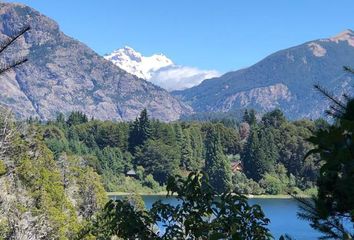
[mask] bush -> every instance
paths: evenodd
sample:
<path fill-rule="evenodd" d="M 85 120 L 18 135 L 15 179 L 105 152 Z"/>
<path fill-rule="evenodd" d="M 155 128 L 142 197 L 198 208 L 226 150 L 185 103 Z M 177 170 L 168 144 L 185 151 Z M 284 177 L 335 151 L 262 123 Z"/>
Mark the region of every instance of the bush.
<path fill-rule="evenodd" d="M 266 193 L 274 195 L 283 193 L 286 187 L 282 181 L 281 183 L 281 180 L 274 176 L 267 173 L 266 173 L 260 182 L 260 185 L 265 189 Z"/>
<path fill-rule="evenodd" d="M 241 195 L 225 192 L 220 195 L 211 186 L 208 182 L 206 175 L 191 173 L 185 181 L 181 177 L 175 178 L 170 178 L 167 185 L 168 196 L 176 193 L 179 205 L 175 206 L 165 204 L 160 201 L 154 203 L 152 209 L 148 211 L 139 209 L 134 203 L 132 204 L 128 201 L 121 200 L 111 201 L 107 204 L 102 214 L 80 235 L 80 239 L 89 234 L 96 236 L 100 236 L 104 239 L 112 239 L 112 237 L 117 237 L 125 239 L 150 239 L 154 240 L 171 239 L 244 239 L 264 240 L 272 238 L 267 226 L 270 221 L 265 216 L 259 205 L 249 205 L 247 199 Z M 157 223 L 161 223 L 165 227 L 165 231 L 160 235 L 154 227 Z"/>
<path fill-rule="evenodd" d="M 4 175 L 7 171 L 6 166 L 2 160 L 0 160 L 0 176 Z"/>
<path fill-rule="evenodd" d="M 233 184 L 234 191 L 241 194 L 252 194 L 259 195 L 264 193 L 264 189 L 262 189 L 258 183 L 251 179 L 247 178 L 247 177 L 244 173 L 240 172 L 236 172 L 233 176 L 232 180 Z"/>
<path fill-rule="evenodd" d="M 148 175 L 147 175 L 144 181 L 144 185 L 152 189 L 152 190 L 156 190 L 160 189 L 160 186 L 158 182 L 154 180 L 153 176 L 150 174 Z"/>

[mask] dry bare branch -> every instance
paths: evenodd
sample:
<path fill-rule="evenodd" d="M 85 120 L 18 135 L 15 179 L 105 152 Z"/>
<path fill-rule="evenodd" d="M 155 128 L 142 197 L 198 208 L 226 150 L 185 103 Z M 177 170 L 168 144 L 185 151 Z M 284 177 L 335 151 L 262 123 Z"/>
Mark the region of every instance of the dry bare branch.
<path fill-rule="evenodd" d="M 25 33 L 30 30 L 30 26 L 28 26 L 24 28 L 19 32 L 15 35 L 10 37 L 5 43 L 4 42 L 0 48 L 0 54 L 4 51 L 15 41 L 21 36 Z"/>
<path fill-rule="evenodd" d="M 26 26 L 28 27 L 23 28 L 20 32 L 15 35 L 11 37 L 5 42 L 0 46 L 0 54 L 4 52 L 8 47 L 20 37 L 30 30 L 30 26 Z M 1 68 L 0 69 L 0 74 L 4 73 L 6 71 L 16 67 L 21 64 L 25 63 L 27 60 L 27 58 L 22 58 L 24 59 L 18 60 Z"/>

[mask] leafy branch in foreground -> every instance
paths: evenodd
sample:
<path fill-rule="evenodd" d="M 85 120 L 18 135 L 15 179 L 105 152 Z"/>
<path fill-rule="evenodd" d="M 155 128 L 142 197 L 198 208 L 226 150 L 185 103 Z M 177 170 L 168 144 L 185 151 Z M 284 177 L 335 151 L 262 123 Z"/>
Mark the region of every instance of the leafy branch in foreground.
<path fill-rule="evenodd" d="M 346 104 L 335 98 L 327 91 L 319 86 L 314 86 L 332 101 L 334 106 L 327 113 L 334 117 L 335 123 L 327 129 L 319 129 L 314 136 L 309 139 L 316 147 L 307 153 L 306 157 L 313 154 L 319 154 L 322 164 L 317 182 L 318 188 L 318 195 L 314 197 L 312 201 L 299 200 L 301 203 L 301 211 L 298 217 L 310 221 L 313 228 L 323 233 L 322 239 L 350 239 L 354 238 L 354 141 L 354 99 L 345 96 Z M 346 71 L 352 71 L 348 67 Z M 346 227 L 351 229 L 350 231 Z"/>
<path fill-rule="evenodd" d="M 296 200 L 300 203 L 299 208 L 300 206 L 300 211 L 298 214 L 299 218 L 311 222 L 310 225 L 313 228 L 325 234 L 319 239 L 351 239 L 354 237 L 345 229 L 343 220 L 350 216 L 329 216 L 325 218 L 322 215 L 326 213 L 320 212 L 321 208 L 318 206 L 322 203 L 318 199 L 314 198 L 312 200 L 295 197 Z"/>
<path fill-rule="evenodd" d="M 273 239 L 267 227 L 270 221 L 265 216 L 259 205 L 249 205 L 246 197 L 228 192 L 223 193 L 220 195 L 209 185 L 207 175 L 202 173 L 191 173 L 186 180 L 180 177 L 170 178 L 168 182 L 167 189 L 168 193 L 167 197 L 172 196 L 176 196 L 178 204 L 174 206 L 157 201 L 150 210 L 140 210 L 125 200 L 117 200 L 108 202 L 103 212 L 90 226 L 88 226 L 80 237 L 92 235 L 100 239 L 110 239 L 110 237 L 115 236 L 125 239 L 240 239 Z M 158 223 L 162 229 L 156 230 Z"/>

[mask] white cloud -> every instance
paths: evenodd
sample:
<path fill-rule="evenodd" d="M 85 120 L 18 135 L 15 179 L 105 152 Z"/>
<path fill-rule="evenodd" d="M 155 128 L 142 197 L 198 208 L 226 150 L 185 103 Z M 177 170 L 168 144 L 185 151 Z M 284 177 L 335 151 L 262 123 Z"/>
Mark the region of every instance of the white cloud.
<path fill-rule="evenodd" d="M 220 73 L 214 70 L 203 70 L 193 67 L 174 65 L 162 68 L 152 74 L 151 78 L 147 81 L 149 81 L 169 91 L 176 90 L 180 90 L 192 87 L 202 82 L 203 80 L 211 78 L 220 76 Z"/>
<path fill-rule="evenodd" d="M 151 82 L 169 91 L 176 90 L 180 90 L 197 85 L 206 79 L 221 76 L 216 70 L 202 70 L 194 67 L 182 66 L 174 64 L 172 60 L 162 54 L 155 54 L 151 56 L 144 56 L 139 52 L 135 51 L 132 47 L 125 47 L 117 50 L 108 55 L 105 56 L 105 58 L 127 72 Z"/>

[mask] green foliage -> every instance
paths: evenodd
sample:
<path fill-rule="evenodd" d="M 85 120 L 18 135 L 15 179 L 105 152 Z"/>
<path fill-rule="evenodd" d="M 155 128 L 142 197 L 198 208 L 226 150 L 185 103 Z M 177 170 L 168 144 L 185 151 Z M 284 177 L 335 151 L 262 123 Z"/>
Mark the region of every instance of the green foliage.
<path fill-rule="evenodd" d="M 114 236 L 125 239 L 246 239 L 273 239 L 267 228 L 269 221 L 264 215 L 261 209 L 258 205 L 249 205 L 246 198 L 240 195 L 226 192 L 219 195 L 209 184 L 206 175 L 191 173 L 185 180 L 180 177 L 174 178 L 170 178 L 167 188 L 169 195 L 177 194 L 178 206 L 172 206 L 168 204 L 164 204 L 160 201 L 155 203 L 150 211 L 142 210 L 131 204 L 126 200 L 110 201 L 106 206 L 102 214 L 89 226 L 84 230 L 80 236 L 91 235 L 97 236 L 97 239 L 108 239 Z M 165 232 L 160 234 L 154 229 L 158 221 L 165 226 Z"/>
<path fill-rule="evenodd" d="M 192 170 L 197 168 L 193 162 L 193 150 L 191 144 L 191 139 L 189 134 L 187 131 L 183 132 L 181 130 L 180 135 L 181 133 L 180 144 L 180 149 L 181 155 L 180 164 L 182 168 L 188 170 Z"/>
<path fill-rule="evenodd" d="M 204 165 L 204 158 L 203 153 L 204 155 L 204 150 L 203 137 L 201 132 L 200 129 L 195 126 L 191 126 L 186 130 L 190 133 L 189 135 L 191 140 L 192 156 L 192 160 L 190 164 L 190 168 L 194 170 L 196 170 L 201 169 Z"/>
<path fill-rule="evenodd" d="M 279 194 L 284 192 L 285 185 L 284 184 L 280 179 L 267 173 L 266 173 L 262 179 L 261 178 L 260 184 L 265 190 L 267 194 L 271 194 L 274 195 Z"/>
<path fill-rule="evenodd" d="M 101 163 L 101 166 L 105 169 L 109 170 L 116 174 L 123 173 L 128 170 L 131 166 L 131 155 L 127 153 L 123 153 L 119 148 L 105 147 L 104 149 L 97 154 L 98 158 Z"/>
<path fill-rule="evenodd" d="M 175 148 L 167 145 L 162 142 L 154 140 L 147 140 L 144 145 L 136 149 L 135 159 L 135 163 L 144 167 L 146 174 L 152 174 L 155 180 L 162 184 L 166 183 L 169 176 L 177 174 L 179 170 L 179 160 Z"/>
<path fill-rule="evenodd" d="M 91 218 L 94 214 L 104 206 L 107 201 L 106 193 L 102 185 L 101 177 L 88 165 L 86 159 L 81 157 L 73 156 L 68 156 L 64 155 L 57 161 L 57 165 L 58 165 L 62 174 L 65 190 L 70 191 L 73 186 L 78 187 L 75 198 L 77 208 L 80 216 L 87 220 Z"/>
<path fill-rule="evenodd" d="M 245 147 L 242 157 L 244 163 L 246 174 L 258 182 L 266 172 L 270 172 L 274 171 L 274 166 L 278 156 L 277 148 L 274 137 L 270 128 L 260 127 L 255 126 L 251 128 L 251 132 Z"/>
<path fill-rule="evenodd" d="M 87 116 L 83 113 L 79 111 L 73 111 L 69 116 L 67 122 L 66 120 L 67 125 L 72 126 L 88 122 L 88 120 Z M 62 121 L 62 117 L 59 113 L 58 119 L 60 123 Z"/>
<path fill-rule="evenodd" d="M 205 146 L 206 150 L 205 159 L 205 172 L 207 173 L 210 180 L 210 183 L 216 191 L 220 192 L 224 192 L 230 190 L 231 186 L 232 179 L 231 172 L 231 168 L 229 159 L 224 155 L 220 141 L 220 138 L 217 132 L 214 128 L 211 127 L 207 130 Z"/>
<path fill-rule="evenodd" d="M 303 205 L 303 211 L 298 215 L 305 219 L 311 221 L 311 226 L 325 234 L 325 237 L 340 239 L 350 239 L 354 237 L 354 233 L 348 232 L 343 226 L 342 221 L 345 219 L 352 222 L 354 228 L 354 146 L 353 142 L 354 138 L 354 99 L 349 99 L 346 105 L 333 98 L 334 105 L 332 115 L 336 116 L 336 123 L 324 129 L 322 128 L 318 129 L 315 135 L 308 140 L 317 147 L 308 152 L 307 156 L 316 153 L 320 154 L 320 158 L 323 163 L 321 167 L 317 183 L 318 187 L 318 195 L 314 197 L 313 202 L 302 201 Z"/>
<path fill-rule="evenodd" d="M 299 189 L 295 187 L 296 185 L 295 179 L 293 175 L 292 174 L 288 175 L 287 172 L 286 168 L 281 164 L 276 164 L 275 169 L 274 167 L 274 172 L 268 173 L 266 173 L 260 181 L 260 185 L 264 188 L 267 194 L 296 193 L 300 193 Z"/>
<path fill-rule="evenodd" d="M 7 171 L 7 170 L 6 166 L 2 160 L 0 160 L 0 176 L 5 174 Z"/>
<path fill-rule="evenodd" d="M 328 215 L 335 212 L 342 213 L 350 212 L 354 210 L 354 188 L 353 184 L 354 180 L 354 168 L 353 164 L 354 160 L 352 153 L 354 149 L 352 132 L 354 129 L 354 121 L 344 119 L 336 126 L 329 127 L 329 131 L 324 131 L 320 130 L 315 137 L 310 138 L 310 141 L 318 147 L 311 152 L 319 152 L 322 160 L 324 163 L 321 168 L 320 174 L 318 182 L 319 192 L 318 196 L 326 207 Z"/>
<path fill-rule="evenodd" d="M 240 153 L 241 147 L 240 138 L 239 134 L 237 130 L 233 128 L 228 128 L 223 125 L 219 123 L 218 124 L 214 124 L 215 131 L 217 132 L 220 137 L 220 141 L 223 148 L 225 154 L 230 154 L 235 155 Z"/>
<path fill-rule="evenodd" d="M 80 227 L 74 207 L 66 196 L 62 182 L 62 178 L 51 153 L 38 137 L 31 139 L 31 145 L 25 145 L 22 142 L 20 156 L 21 160 L 17 169 L 18 176 L 25 185 L 32 198 L 36 205 L 30 209 L 22 210 L 25 211 L 33 211 L 37 214 L 44 214 L 48 220 L 51 226 L 51 230 L 47 234 L 47 238 L 51 238 L 68 239 L 80 229 Z M 30 151 L 35 153 L 36 158 L 28 154 Z"/>
<path fill-rule="evenodd" d="M 247 177 L 244 173 L 240 172 L 236 172 L 233 176 L 232 178 L 232 182 L 234 187 L 234 191 L 240 194 L 248 194 L 259 195 L 264 193 L 264 190 L 258 183 L 251 179 L 247 178 Z"/>
<path fill-rule="evenodd" d="M 0 222 L 0 239 L 10 239 L 11 235 L 11 229 L 10 224 L 8 220 L 9 219 L 1 219 Z"/>
<path fill-rule="evenodd" d="M 160 187 L 158 182 L 156 182 L 153 176 L 154 175 L 149 174 L 149 176 L 148 174 L 144 180 L 143 184 L 148 187 L 154 190 L 159 189 L 159 187 Z"/>
<path fill-rule="evenodd" d="M 64 131 L 55 125 L 41 125 L 37 123 L 21 128 L 9 117 L 0 112 L 0 132 L 7 134 L 1 141 L 0 152 L 5 153 L 0 161 L 0 179 L 3 184 L 1 190 L 6 192 L 9 197 L 3 198 L 1 204 L 2 215 L 0 219 L 0 236 L 4 239 L 17 239 L 30 236 L 34 238 L 53 239 L 72 239 L 82 228 L 85 223 L 93 216 L 94 212 L 98 211 L 103 207 L 107 200 L 99 175 L 86 165 L 86 161 L 81 158 L 70 158 L 61 152 L 69 150 L 68 144 L 64 147 L 53 143 L 64 142 L 68 143 Z M 24 229 L 27 223 L 31 226 Z M 47 146 L 53 149 L 53 153 Z"/>
<path fill-rule="evenodd" d="M 256 122 L 255 111 L 245 111 L 245 120 L 252 123 L 251 130 L 248 123 L 244 122 L 240 124 L 231 119 L 214 120 L 210 122 L 185 122 L 165 123 L 154 120 L 149 120 L 147 112 L 143 111 L 134 122 L 126 123 L 92 120 L 86 122 L 85 117 L 78 113 L 71 114 L 71 119 L 80 119 L 76 121 L 65 119 L 64 115 L 59 114 L 57 120 L 43 125 L 36 123 L 40 128 L 47 145 L 53 153 L 56 160 L 65 152 L 70 155 L 78 155 L 84 157 L 89 165 L 102 176 L 106 191 L 123 191 L 134 190 L 146 192 L 155 192 L 161 190 L 155 183 L 165 184 L 169 175 L 180 173 L 186 177 L 190 171 L 205 169 L 206 165 L 213 166 L 209 170 L 213 173 L 215 184 L 226 182 L 227 187 L 231 187 L 230 161 L 224 159 L 224 155 L 241 155 L 247 181 L 242 176 L 233 188 L 243 192 L 263 193 L 258 184 L 267 172 L 277 178 L 274 167 L 280 164 L 285 165 L 287 178 L 291 182 L 281 191 L 302 191 L 308 188 L 313 188 L 317 177 L 316 170 L 320 167 L 316 162 L 316 157 L 310 157 L 303 161 L 305 153 L 311 148 L 311 144 L 304 140 L 311 135 L 311 131 L 326 126 L 325 121 L 317 121 L 317 125 L 309 121 L 288 122 L 280 111 L 276 110 L 263 116 L 262 121 Z M 222 147 L 217 150 L 216 157 L 207 162 L 207 158 L 213 155 L 207 144 L 207 138 L 211 128 L 218 137 L 218 141 Z M 125 173 L 133 168 L 137 173 L 137 180 L 125 179 Z"/>
<path fill-rule="evenodd" d="M 255 110 L 251 109 L 252 110 L 248 110 L 246 109 L 243 116 L 243 122 L 245 122 L 249 124 L 249 125 L 253 125 L 257 123 L 256 114 Z"/>
<path fill-rule="evenodd" d="M 165 123 L 149 120 L 145 111 L 134 123 L 122 123 L 106 121 L 89 120 L 79 113 L 73 113 L 67 121 L 63 115 L 59 115 L 57 121 L 45 123 L 34 122 L 29 125 L 32 135 L 25 139 L 18 136 L 13 138 L 7 154 L 19 165 L 18 171 L 21 181 L 26 182 L 26 188 L 38 205 L 33 211 L 45 215 L 53 226 L 53 231 L 64 239 L 72 237 L 90 219 L 102 220 L 98 225 L 105 228 L 102 224 L 109 224 L 102 214 L 96 215 L 106 200 L 104 191 L 139 192 L 160 192 L 170 176 L 181 174 L 186 178 L 190 171 L 203 169 L 207 173 L 213 193 L 222 195 L 232 189 L 241 194 L 261 194 L 265 191 L 270 194 L 298 191 L 313 187 L 317 176 L 316 171 L 320 165 L 316 161 L 318 157 L 309 157 L 304 162 L 303 157 L 312 144 L 303 141 L 316 129 L 328 129 L 324 122 L 315 123 L 308 121 L 287 122 L 278 111 L 265 115 L 261 122 L 253 121 L 251 129 L 240 138 L 238 125 L 231 121 L 208 123 L 185 122 Z M 136 208 L 131 211 L 127 209 L 128 216 L 140 218 L 137 223 L 157 222 L 156 216 L 142 209 L 138 210 L 146 215 L 141 218 Z M 246 172 L 231 172 L 230 160 L 225 155 L 240 155 Z M 220 207 L 229 211 L 231 202 L 240 203 L 239 195 L 230 195 Z M 223 228 L 228 235 L 233 229 L 225 229 L 221 222 L 216 221 L 210 231 L 220 233 L 215 229 Z M 179 214 L 177 209 L 160 208 L 161 214 Z M 126 171 L 135 169 L 137 177 L 125 177 Z M 21 203 L 17 208 L 24 212 L 29 211 Z M 98 230 L 97 235 L 87 235 L 86 238 L 102 237 Z M 228 221 L 225 215 L 220 214 L 221 221 Z M 149 233 L 157 235 L 152 225 Z M 182 231 L 174 226 L 171 231 Z M 7 172 L 8 168 L 6 164 L 2 174 Z M 144 140 L 133 137 L 140 135 Z M 118 234 L 113 230 L 108 234 Z M 101 188 L 103 181 L 105 189 Z M 120 216 L 121 222 L 125 216 Z M 203 233 L 193 232 L 198 235 Z"/>
<path fill-rule="evenodd" d="M 241 153 L 241 159 L 243 162 L 246 175 L 258 182 L 263 178 L 266 172 L 283 181 L 280 176 L 274 174 L 277 170 L 275 166 L 284 165 L 288 180 L 293 182 L 287 187 L 282 189 L 286 192 L 296 187 L 302 190 L 314 187 L 320 165 L 317 163 L 318 157 L 312 156 L 304 160 L 305 153 L 310 150 L 313 145 L 305 140 L 311 136 L 312 132 L 316 129 L 316 123 L 306 120 L 291 122 L 286 121 L 283 114 L 279 110 L 275 110 L 264 115 L 261 122 L 252 126 L 248 135 L 247 141 Z M 317 126 L 327 126 L 323 121 Z"/>
<path fill-rule="evenodd" d="M 129 132 L 129 151 L 134 152 L 136 147 L 140 147 L 141 146 L 151 137 L 151 126 L 150 121 L 148 117 L 147 111 L 145 108 L 141 113 L 139 117 L 133 123 Z"/>
<path fill-rule="evenodd" d="M 272 111 L 267 113 L 262 117 L 262 121 L 265 126 L 271 126 L 276 128 L 280 126 L 281 124 L 285 123 L 286 119 L 284 115 L 281 110 L 277 109 L 276 109 Z"/>
<path fill-rule="evenodd" d="M 145 204 L 143 198 L 137 193 L 132 193 L 134 194 L 130 194 L 124 197 L 124 200 L 130 202 L 128 203 L 136 209 L 136 210 L 140 211 L 144 211 L 145 209 Z"/>

